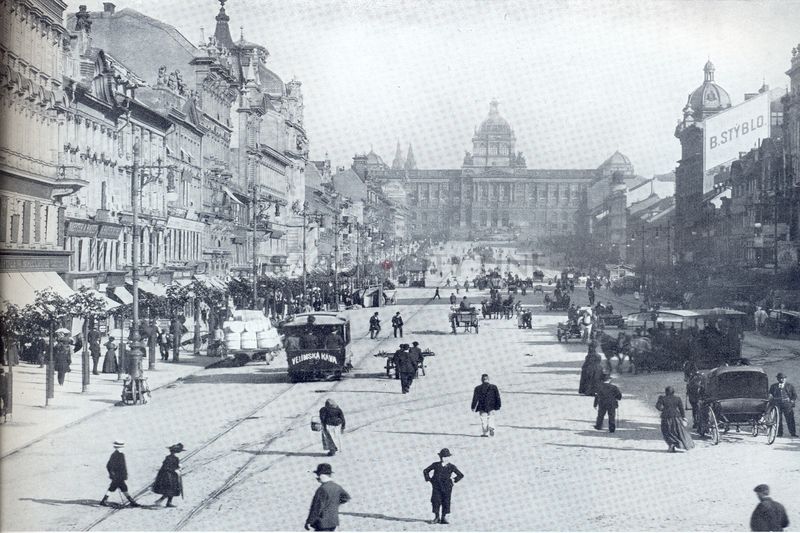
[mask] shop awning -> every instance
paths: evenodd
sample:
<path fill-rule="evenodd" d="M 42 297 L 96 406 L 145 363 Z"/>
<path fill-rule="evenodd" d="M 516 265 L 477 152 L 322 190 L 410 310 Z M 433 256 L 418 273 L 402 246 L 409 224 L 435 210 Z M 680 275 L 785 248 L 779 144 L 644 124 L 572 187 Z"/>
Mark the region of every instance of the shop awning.
<path fill-rule="evenodd" d="M 104 302 L 106 312 L 116 308 L 122 305 L 110 299 L 104 294 L 97 290 L 93 289 L 89 289 L 87 292 L 92 294 Z"/>
<path fill-rule="evenodd" d="M 193 277 L 208 287 L 224 291 L 227 290 L 227 284 L 222 280 L 214 276 L 210 276 L 205 274 L 195 274 Z"/>
<path fill-rule="evenodd" d="M 131 293 L 127 289 L 123 287 L 114 287 L 113 293 L 123 304 L 127 305 L 133 303 L 133 297 Z"/>
<path fill-rule="evenodd" d="M 50 287 L 58 294 L 65 298 L 70 297 L 74 292 L 56 272 L 8 272 L 0 274 L 0 300 L 22 307 L 35 303 L 36 292 Z"/>
<path fill-rule="evenodd" d="M 167 295 L 167 290 L 165 286 L 161 284 L 155 283 L 147 279 L 139 279 L 138 284 L 139 290 L 143 291 L 155 296 L 166 297 Z M 126 283 L 132 284 L 132 280 L 126 278 Z"/>
<path fill-rule="evenodd" d="M 223 185 L 223 189 L 226 194 L 230 199 L 233 202 L 240 205 L 244 205 L 235 195 L 228 187 Z"/>

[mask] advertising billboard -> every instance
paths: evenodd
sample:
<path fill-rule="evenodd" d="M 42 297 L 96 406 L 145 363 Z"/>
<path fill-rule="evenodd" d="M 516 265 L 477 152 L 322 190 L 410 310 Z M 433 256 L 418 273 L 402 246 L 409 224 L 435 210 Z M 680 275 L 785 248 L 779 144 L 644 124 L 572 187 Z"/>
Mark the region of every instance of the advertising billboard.
<path fill-rule="evenodd" d="M 770 96 L 768 91 L 709 118 L 704 121 L 704 173 L 717 166 L 738 159 L 740 152 L 747 152 L 758 146 L 761 140 L 770 137 Z"/>

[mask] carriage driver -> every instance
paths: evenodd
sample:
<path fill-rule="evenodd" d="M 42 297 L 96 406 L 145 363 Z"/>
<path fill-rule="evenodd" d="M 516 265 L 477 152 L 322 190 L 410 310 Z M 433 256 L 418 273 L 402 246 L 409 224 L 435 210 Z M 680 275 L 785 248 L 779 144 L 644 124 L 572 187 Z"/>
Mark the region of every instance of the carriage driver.
<path fill-rule="evenodd" d="M 471 311 L 471 306 L 466 296 L 464 296 L 459 304 L 459 311 Z"/>

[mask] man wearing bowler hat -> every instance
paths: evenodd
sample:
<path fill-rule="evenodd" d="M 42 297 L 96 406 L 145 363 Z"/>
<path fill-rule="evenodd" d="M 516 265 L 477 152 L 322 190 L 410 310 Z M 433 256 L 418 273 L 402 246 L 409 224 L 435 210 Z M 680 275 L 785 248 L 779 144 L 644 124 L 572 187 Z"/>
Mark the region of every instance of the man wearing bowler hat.
<path fill-rule="evenodd" d="M 316 531 L 334 531 L 339 524 L 338 511 L 339 505 L 348 502 L 350 498 L 349 494 L 340 486 L 331 480 L 332 468 L 329 463 L 320 463 L 314 472 L 320 485 L 313 496 L 308 516 L 303 527 L 308 531 L 311 527 Z"/>
<path fill-rule="evenodd" d="M 409 345 L 404 343 L 400 345 L 400 349 L 395 355 L 396 370 L 399 375 L 401 383 L 401 389 L 403 394 L 409 393 L 412 384 L 418 368 L 418 362 L 415 356 L 409 350 Z"/>
<path fill-rule="evenodd" d="M 773 403 L 778 407 L 779 413 L 779 420 L 778 437 L 783 436 L 783 418 L 785 418 L 789 432 L 792 437 L 797 437 L 794 414 L 793 410 L 797 399 L 797 395 L 794 386 L 786 381 L 786 376 L 782 373 L 778 373 L 776 377 L 777 382 L 770 387 L 769 392 L 772 398 Z"/>
<path fill-rule="evenodd" d="M 751 516 L 750 527 L 752 531 L 781 531 L 789 525 L 788 517 L 785 508 L 779 503 L 773 500 L 769 496 L 769 487 L 765 484 L 760 484 L 754 489 L 760 502 Z"/>
<path fill-rule="evenodd" d="M 113 444 L 115 450 L 111 455 L 106 466 L 111 482 L 106 493 L 100 502 L 101 506 L 108 506 L 108 499 L 112 493 L 119 489 L 127 499 L 130 507 L 140 507 L 140 505 L 130 496 L 126 482 L 127 478 L 127 472 L 125 455 L 119 450 L 125 446 L 125 442 L 117 440 Z"/>
<path fill-rule="evenodd" d="M 455 465 L 449 461 L 452 455 L 448 448 L 444 448 L 438 453 L 440 461 L 431 464 L 422 471 L 426 482 L 430 482 L 432 486 L 431 504 L 434 515 L 433 524 L 448 524 L 446 516 L 450 511 L 451 496 L 453 485 L 461 480 L 464 476 Z"/>

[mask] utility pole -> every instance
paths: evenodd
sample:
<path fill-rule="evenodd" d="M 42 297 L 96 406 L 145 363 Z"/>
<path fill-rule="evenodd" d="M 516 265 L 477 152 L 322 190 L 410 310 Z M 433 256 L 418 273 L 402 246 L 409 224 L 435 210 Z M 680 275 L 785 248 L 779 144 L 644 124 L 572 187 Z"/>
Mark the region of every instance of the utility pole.
<path fill-rule="evenodd" d="M 303 240 L 302 247 L 302 272 L 303 294 L 303 305 L 306 306 L 307 280 L 307 268 L 306 253 L 307 249 L 306 238 L 307 240 L 306 213 L 304 208 L 302 214 L 302 236 Z"/>
<path fill-rule="evenodd" d="M 132 331 L 130 337 L 130 344 L 129 353 L 131 357 L 129 367 L 132 379 L 138 377 L 137 373 L 143 353 L 143 347 L 140 341 L 139 322 L 139 295 L 138 291 L 139 275 L 139 253 L 140 243 L 138 223 L 139 219 L 138 206 L 140 193 L 139 160 L 141 147 L 137 138 L 133 144 L 133 161 L 131 179 L 132 223 L 132 298 Z M 124 331 L 124 318 L 121 326 Z"/>
<path fill-rule="evenodd" d="M 253 290 L 253 308 L 255 309 L 257 304 L 258 286 L 258 273 L 257 250 L 257 188 L 255 183 L 252 184 L 252 200 L 251 204 L 252 216 L 252 252 L 253 270 L 252 274 L 253 278 L 252 282 Z"/>

